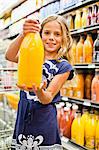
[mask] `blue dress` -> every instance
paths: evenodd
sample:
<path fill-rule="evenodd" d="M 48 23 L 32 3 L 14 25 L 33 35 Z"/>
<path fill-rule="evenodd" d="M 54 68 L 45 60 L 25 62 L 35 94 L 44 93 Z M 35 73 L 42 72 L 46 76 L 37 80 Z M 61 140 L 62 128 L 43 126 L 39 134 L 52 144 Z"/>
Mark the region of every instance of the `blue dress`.
<path fill-rule="evenodd" d="M 13 137 L 13 144 L 11 145 L 16 144 L 17 146 L 17 147 L 21 145 L 21 147 L 26 147 L 30 146 L 35 149 L 36 146 L 39 150 L 40 145 L 41 147 L 48 146 L 50 147 L 55 145 L 56 144 L 57 146 L 61 145 L 61 143 L 59 131 L 57 121 L 57 113 L 55 105 L 55 103 L 60 101 L 61 97 L 59 91 L 58 93 L 54 98 L 52 102 L 49 104 L 44 105 L 40 103 L 36 95 L 32 92 L 20 91 L 20 100 L 18 105 L 18 109 L 16 122 Z M 43 80 L 47 80 L 47 86 L 48 86 L 50 82 L 54 77 L 56 75 L 64 73 L 68 71 L 72 72 L 73 68 L 72 67 L 68 62 L 67 60 L 61 59 L 59 61 L 53 60 L 47 60 L 43 65 Z"/>

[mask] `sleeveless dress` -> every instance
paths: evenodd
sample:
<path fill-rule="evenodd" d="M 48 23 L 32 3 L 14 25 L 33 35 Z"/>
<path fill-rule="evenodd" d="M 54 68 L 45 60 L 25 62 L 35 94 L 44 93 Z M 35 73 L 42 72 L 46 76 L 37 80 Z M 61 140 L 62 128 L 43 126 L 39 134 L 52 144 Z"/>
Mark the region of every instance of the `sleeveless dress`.
<path fill-rule="evenodd" d="M 60 92 L 56 95 L 50 104 L 48 104 L 44 105 L 40 103 L 38 98 L 37 97 L 33 92 L 21 91 L 20 92 L 20 100 L 18 106 L 18 110 L 17 115 L 14 132 L 13 137 L 12 147 L 16 145 L 16 150 L 17 148 L 22 149 L 37 150 L 41 149 L 44 150 L 48 148 L 49 149 L 62 149 L 61 144 L 60 136 L 58 127 L 57 118 L 57 113 L 55 103 L 60 101 L 61 99 Z M 67 60 L 61 59 L 57 62 L 56 60 L 47 60 L 43 65 L 43 79 L 41 80 L 47 80 L 47 87 L 51 81 L 54 77 L 56 75 L 64 73 L 68 71 L 72 72 L 73 68 L 72 67 L 68 62 Z M 72 76 L 74 75 L 69 75 Z"/>

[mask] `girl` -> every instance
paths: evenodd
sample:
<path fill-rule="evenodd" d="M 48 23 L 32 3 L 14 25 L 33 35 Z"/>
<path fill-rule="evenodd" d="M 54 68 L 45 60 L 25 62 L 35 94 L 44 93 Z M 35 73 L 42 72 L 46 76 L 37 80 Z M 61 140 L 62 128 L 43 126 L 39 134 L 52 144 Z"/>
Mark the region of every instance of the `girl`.
<path fill-rule="evenodd" d="M 14 62 L 18 62 L 18 54 L 20 46 L 21 43 L 25 35 L 30 32 L 40 32 L 44 47 L 44 54 L 43 75 L 43 84 L 42 82 L 40 88 L 37 88 L 34 84 L 32 91 L 27 92 L 25 86 L 21 87 L 20 96 L 20 100 L 18 105 L 18 109 L 16 122 L 15 127 L 13 138 L 14 144 L 15 144 L 20 147 L 24 147 L 28 148 L 30 147 L 35 149 L 40 148 L 44 149 L 45 145 L 47 149 L 61 149 L 61 143 L 58 126 L 57 123 L 57 114 L 55 104 L 56 102 L 60 101 L 61 97 L 60 96 L 60 90 L 62 86 L 67 79 L 71 79 L 73 75 L 73 71 L 72 67 L 68 62 L 67 60 L 62 58 L 63 56 L 67 54 L 67 53 L 71 47 L 71 37 L 68 28 L 66 24 L 66 20 L 61 16 L 57 15 L 47 17 L 42 23 L 40 27 L 40 23 L 36 20 L 26 20 L 23 26 L 23 34 L 20 34 L 11 44 L 7 50 L 6 54 L 5 55 L 6 59 L 7 59 Z"/>

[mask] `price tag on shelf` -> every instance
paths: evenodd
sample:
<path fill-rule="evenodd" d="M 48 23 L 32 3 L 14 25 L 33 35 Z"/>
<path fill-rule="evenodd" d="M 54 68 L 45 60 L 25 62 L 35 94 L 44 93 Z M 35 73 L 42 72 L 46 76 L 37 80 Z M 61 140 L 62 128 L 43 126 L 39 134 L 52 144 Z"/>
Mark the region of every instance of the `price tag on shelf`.
<path fill-rule="evenodd" d="M 62 97 L 62 100 L 67 101 L 68 101 L 68 97 Z"/>
<path fill-rule="evenodd" d="M 86 106 L 91 106 L 91 103 L 88 101 L 84 101 L 83 105 Z"/>
<path fill-rule="evenodd" d="M 88 68 L 95 68 L 95 64 L 90 64 L 89 63 Z"/>

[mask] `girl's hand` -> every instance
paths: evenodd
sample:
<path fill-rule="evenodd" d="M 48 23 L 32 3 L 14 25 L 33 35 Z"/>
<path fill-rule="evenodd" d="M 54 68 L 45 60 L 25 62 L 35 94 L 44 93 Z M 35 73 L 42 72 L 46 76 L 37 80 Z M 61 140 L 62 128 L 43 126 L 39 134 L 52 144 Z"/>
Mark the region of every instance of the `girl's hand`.
<path fill-rule="evenodd" d="M 47 84 L 47 82 L 45 80 L 44 82 L 40 84 L 40 87 L 36 87 L 35 83 L 32 87 L 33 88 L 27 88 L 25 84 L 24 84 L 20 86 L 17 84 L 16 85 L 19 89 L 33 92 L 38 96 L 39 93 L 43 91 L 41 90 L 44 90 L 46 88 Z"/>
<path fill-rule="evenodd" d="M 27 35 L 25 34 L 30 33 L 40 32 L 41 27 L 39 21 L 35 20 L 29 19 L 25 21 L 23 25 L 23 35 Z"/>

